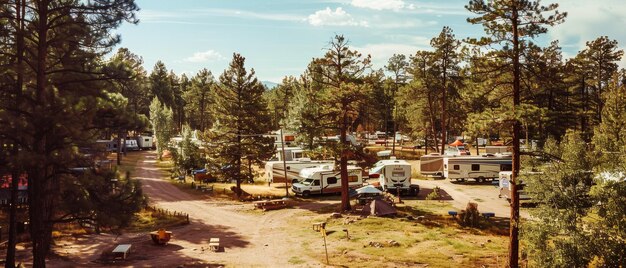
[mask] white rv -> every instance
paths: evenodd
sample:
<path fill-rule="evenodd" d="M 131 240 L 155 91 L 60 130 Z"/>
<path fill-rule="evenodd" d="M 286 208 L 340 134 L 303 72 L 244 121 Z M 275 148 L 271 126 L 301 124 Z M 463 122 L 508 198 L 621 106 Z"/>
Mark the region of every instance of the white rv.
<path fill-rule="evenodd" d="M 341 176 L 339 170 L 334 170 L 333 166 L 326 165 L 318 167 L 303 169 L 300 173 L 300 177 L 302 177 L 302 182 L 292 184 L 292 190 L 296 195 L 300 195 L 304 197 L 314 194 L 322 194 L 337 193 L 341 192 Z M 363 185 L 362 174 L 362 170 L 360 167 L 348 166 L 348 175 L 349 187 L 352 188 L 360 187 Z"/>
<path fill-rule="evenodd" d="M 420 156 L 420 174 L 424 176 L 443 177 L 443 158 L 449 157 L 445 155 L 441 155 L 438 153 L 429 153 L 431 154 Z"/>
<path fill-rule="evenodd" d="M 285 163 L 282 161 L 270 161 L 266 162 L 265 168 L 265 172 L 267 176 L 267 181 L 270 183 L 285 183 L 285 166 L 286 164 L 287 172 L 288 182 L 293 183 L 298 182 L 300 179 L 299 175 L 301 170 L 306 168 L 310 168 L 317 167 L 321 165 L 327 165 L 334 166 L 334 160 L 312 160 L 308 158 L 300 158 L 290 161 L 285 161 Z"/>
<path fill-rule="evenodd" d="M 297 159 L 303 158 L 304 151 L 302 148 L 298 147 L 286 147 L 284 148 L 285 156 L 285 161 L 293 161 Z M 276 157 L 279 161 L 283 160 L 282 148 L 278 146 L 277 150 Z"/>
<path fill-rule="evenodd" d="M 381 188 L 385 191 L 389 191 L 393 193 L 399 188 L 401 193 L 416 196 L 419 191 L 419 185 L 411 185 L 411 175 L 412 173 L 411 164 L 404 160 L 391 159 L 389 160 L 382 160 L 377 162 L 369 172 L 369 178 L 378 178 Z"/>
<path fill-rule="evenodd" d="M 154 141 L 152 136 L 144 135 L 140 135 L 136 138 L 139 148 L 144 150 L 147 149 L 152 149 L 154 145 Z"/>
<path fill-rule="evenodd" d="M 487 180 L 492 180 L 498 178 L 500 171 L 508 171 L 512 170 L 512 159 L 511 155 L 504 155 L 498 154 L 494 155 L 490 154 L 485 154 L 481 156 L 450 156 L 446 158 L 443 158 L 443 176 L 450 180 L 463 181 L 467 179 L 474 179 L 479 182 Z"/>
<path fill-rule="evenodd" d="M 124 145 L 125 150 L 130 151 L 136 151 L 140 149 L 137 143 L 137 140 L 133 139 L 126 139 Z"/>

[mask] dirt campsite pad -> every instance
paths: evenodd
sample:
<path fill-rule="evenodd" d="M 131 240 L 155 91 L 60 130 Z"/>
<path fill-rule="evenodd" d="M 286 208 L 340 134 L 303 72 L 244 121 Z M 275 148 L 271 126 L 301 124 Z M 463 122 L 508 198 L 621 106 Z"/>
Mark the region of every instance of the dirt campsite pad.
<path fill-rule="evenodd" d="M 108 234 L 79 236 L 71 240 L 59 241 L 54 250 L 59 256 L 50 260 L 50 267 L 65 267 L 88 266 L 93 267 L 115 265 L 141 267 L 176 267 L 180 265 L 187 267 L 225 266 L 264 267 L 279 267 L 292 266 L 284 256 L 297 255 L 297 239 L 287 237 L 282 233 L 283 223 L 297 211 L 293 209 L 254 213 L 253 204 L 222 200 L 200 199 L 183 191 L 163 178 L 168 176 L 156 164 L 156 154 L 152 152 L 138 152 L 134 155 L 130 154 L 125 161 L 132 161 L 134 156 L 140 158 L 133 177 L 141 180 L 144 192 L 149 198 L 151 205 L 164 209 L 189 214 L 191 224 L 171 229 L 173 235 L 171 241 L 165 246 L 154 245 L 148 233 L 134 233 L 117 236 Z M 132 244 L 132 249 L 126 260 L 115 258 L 111 253 L 114 247 L 120 244 Z M 209 242 L 210 238 L 220 238 L 220 249 L 216 252 L 209 251 Z M 304 259 L 310 264 L 319 264 L 318 260 Z M 323 206 L 328 204 L 315 203 L 311 206 Z"/>
<path fill-rule="evenodd" d="M 149 198 L 151 207 L 188 214 L 190 224 L 166 229 L 172 232 L 172 238 L 167 245 L 155 245 L 151 240 L 149 232 L 114 234 L 94 234 L 76 235 L 56 240 L 48 261 L 49 267 L 269 267 L 328 267 L 343 266 L 378 267 L 383 266 L 406 267 L 429 267 L 472 266 L 498 267 L 501 259 L 506 253 L 506 236 L 489 231 L 460 228 L 445 212 L 453 208 L 454 201 L 428 201 L 421 197 L 406 200 L 399 208 L 399 214 L 396 218 L 362 217 L 350 214 L 334 220 L 328 217 L 338 208 L 339 196 L 319 197 L 296 201 L 291 208 L 268 211 L 255 210 L 253 202 L 239 202 L 226 199 L 224 195 L 198 194 L 193 190 L 186 191 L 181 185 L 168 179 L 168 174 L 157 161 L 154 152 L 134 152 L 125 157 L 125 167 L 132 167 L 134 162 L 133 176 L 141 181 L 144 192 Z M 326 265 L 323 240 L 319 233 L 312 230 L 312 223 L 328 221 L 327 242 L 330 265 Z M 111 251 L 120 244 L 131 244 L 131 249 L 125 260 Z M 220 246 L 215 252 L 209 246 L 211 238 L 219 238 Z M 28 248 L 20 248 L 20 259 L 28 263 Z M 406 219 L 407 214 L 414 215 L 413 219 Z"/>

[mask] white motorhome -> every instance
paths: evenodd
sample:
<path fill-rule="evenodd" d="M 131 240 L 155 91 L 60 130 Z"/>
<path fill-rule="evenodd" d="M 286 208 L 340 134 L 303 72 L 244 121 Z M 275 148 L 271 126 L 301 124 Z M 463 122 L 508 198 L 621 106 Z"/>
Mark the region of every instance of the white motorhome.
<path fill-rule="evenodd" d="M 411 176 L 412 172 L 411 165 L 406 160 L 390 159 L 388 160 L 382 160 L 377 162 L 369 172 L 369 178 L 378 178 L 382 190 L 394 193 L 399 189 L 402 194 L 407 194 L 415 197 L 419 191 L 419 185 L 411 185 Z"/>
<path fill-rule="evenodd" d="M 152 149 L 154 145 L 154 141 L 152 136 L 146 135 L 140 135 L 136 138 L 139 148 L 142 149 Z"/>
<path fill-rule="evenodd" d="M 308 158 L 298 158 L 298 159 L 290 161 L 271 161 L 266 162 L 265 168 L 265 172 L 267 176 L 267 182 L 272 183 L 285 183 L 285 166 L 286 164 L 287 172 L 288 182 L 293 183 L 298 182 L 300 179 L 299 175 L 301 170 L 306 168 L 310 168 L 317 167 L 323 165 L 327 165 L 334 166 L 334 160 L 312 160 Z"/>
<path fill-rule="evenodd" d="M 303 179 L 302 182 L 292 184 L 292 190 L 296 195 L 300 195 L 304 197 L 314 194 L 322 194 L 337 193 L 341 192 L 341 176 L 339 170 L 334 170 L 333 166 L 327 165 L 316 167 L 303 169 L 300 173 L 300 177 Z M 352 188 L 356 188 L 363 185 L 362 170 L 360 167 L 352 166 L 348 166 L 348 179 L 349 183 L 348 187 Z"/>
<path fill-rule="evenodd" d="M 487 180 L 492 180 L 498 178 L 500 171 L 508 171 L 512 170 L 512 159 L 511 155 L 494 154 L 485 154 L 481 156 L 450 156 L 446 158 L 443 158 L 444 177 L 450 180 L 463 181 L 467 179 L 474 179 L 479 182 Z"/>

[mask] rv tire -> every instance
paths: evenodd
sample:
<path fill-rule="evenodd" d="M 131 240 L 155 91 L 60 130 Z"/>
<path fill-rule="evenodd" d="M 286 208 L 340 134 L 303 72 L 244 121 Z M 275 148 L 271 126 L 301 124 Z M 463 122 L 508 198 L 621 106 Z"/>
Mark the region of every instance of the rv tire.
<path fill-rule="evenodd" d="M 305 198 L 310 196 L 310 191 L 305 191 L 302 193 L 302 197 L 306 197 Z"/>

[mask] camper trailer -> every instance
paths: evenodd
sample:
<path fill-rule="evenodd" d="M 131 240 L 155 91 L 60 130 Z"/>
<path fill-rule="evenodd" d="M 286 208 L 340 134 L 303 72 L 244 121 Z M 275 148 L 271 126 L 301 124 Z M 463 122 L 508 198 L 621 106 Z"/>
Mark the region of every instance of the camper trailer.
<path fill-rule="evenodd" d="M 327 165 L 334 166 L 334 160 L 312 160 L 308 158 L 300 158 L 290 161 L 270 161 L 266 162 L 265 168 L 265 172 L 267 176 L 267 183 L 285 183 L 285 166 L 286 164 L 287 172 L 288 182 L 293 183 L 298 182 L 300 179 L 299 175 L 301 170 L 305 168 L 310 168 L 317 167 L 321 165 Z"/>
<path fill-rule="evenodd" d="M 137 143 L 137 140 L 133 139 L 126 139 L 124 144 L 126 152 L 127 151 L 137 151 L 140 149 Z"/>
<path fill-rule="evenodd" d="M 136 140 L 140 149 L 144 150 L 148 150 L 153 148 L 154 146 L 154 141 L 152 136 L 144 135 L 139 135 Z"/>
<path fill-rule="evenodd" d="M 448 156 L 443 156 L 438 153 L 431 153 L 431 154 L 420 156 L 420 174 L 424 176 L 443 177 L 443 158 Z"/>
<path fill-rule="evenodd" d="M 340 172 L 339 170 L 334 170 L 333 166 L 327 165 L 316 167 L 302 169 L 299 176 L 303 179 L 301 182 L 292 184 L 292 190 L 296 195 L 300 195 L 304 197 L 314 194 L 324 194 L 337 193 L 341 192 L 341 185 L 342 187 Z M 363 186 L 362 170 L 360 167 L 348 166 L 348 179 L 350 188 L 355 188 Z"/>
<path fill-rule="evenodd" d="M 300 158 L 304 158 L 303 157 L 304 150 L 302 148 L 298 147 L 285 147 L 284 149 L 285 161 L 293 161 Z M 283 161 L 283 156 L 282 151 L 283 151 L 281 147 L 278 147 L 277 150 L 275 157 L 278 161 Z"/>
<path fill-rule="evenodd" d="M 369 172 L 369 178 L 377 178 L 383 191 L 395 192 L 399 189 L 401 193 L 413 196 L 417 195 L 419 191 L 419 185 L 411 185 L 411 177 L 412 171 L 411 166 L 407 161 L 394 159 L 378 161 Z"/>
<path fill-rule="evenodd" d="M 494 155 L 490 154 L 486 154 L 479 156 L 450 156 L 446 158 L 443 158 L 443 176 L 450 180 L 463 181 L 467 179 L 474 179 L 478 182 L 495 179 L 499 177 L 499 171 L 512 171 L 512 159 L 511 155 L 504 155 L 498 154 Z"/>
<path fill-rule="evenodd" d="M 512 175 L 512 171 L 503 171 L 499 173 L 499 193 L 498 197 L 500 198 L 504 197 L 508 200 L 510 200 L 512 195 L 511 188 L 512 187 L 510 182 Z M 530 200 L 531 198 L 524 191 L 525 182 L 521 181 L 518 184 L 519 200 Z"/>

